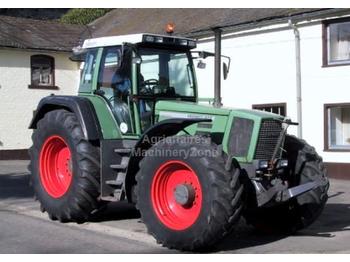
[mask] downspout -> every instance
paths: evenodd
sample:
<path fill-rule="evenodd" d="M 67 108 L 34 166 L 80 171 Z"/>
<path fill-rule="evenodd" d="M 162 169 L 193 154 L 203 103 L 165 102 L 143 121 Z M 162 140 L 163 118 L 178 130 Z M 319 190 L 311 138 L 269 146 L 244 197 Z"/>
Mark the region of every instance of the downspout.
<path fill-rule="evenodd" d="M 220 107 L 222 106 L 221 95 L 221 29 L 217 28 L 216 28 L 214 29 L 213 29 L 215 36 L 215 57 L 214 76 L 214 103 L 213 103 L 215 107 Z"/>
<path fill-rule="evenodd" d="M 301 75 L 301 62 L 300 57 L 301 59 L 300 46 L 300 33 L 295 23 L 294 25 L 291 20 L 289 20 L 289 24 L 290 26 L 293 30 L 295 38 L 295 52 L 296 72 L 296 91 L 297 111 L 297 122 L 299 123 L 297 133 L 299 138 L 302 138 L 302 96 Z"/>

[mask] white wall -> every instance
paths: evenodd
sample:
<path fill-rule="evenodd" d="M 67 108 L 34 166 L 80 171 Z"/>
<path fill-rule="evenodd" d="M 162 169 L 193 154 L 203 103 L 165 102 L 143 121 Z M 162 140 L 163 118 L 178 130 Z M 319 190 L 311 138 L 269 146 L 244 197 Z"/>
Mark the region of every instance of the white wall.
<path fill-rule="evenodd" d="M 79 69 L 77 64 L 69 60 L 69 54 L 61 53 L 49 53 L 21 51 L 0 49 L 0 150 L 19 149 L 28 149 L 31 145 L 31 135 L 32 131 L 28 129 L 29 124 L 33 116 L 33 112 L 41 98 L 53 93 L 57 95 L 69 95 L 77 93 L 79 80 Z M 28 86 L 31 82 L 30 67 L 30 56 L 36 54 L 44 54 L 49 55 L 55 58 L 55 85 L 59 87 L 59 90 L 49 90 L 29 89 Z"/>
<path fill-rule="evenodd" d="M 240 108 L 251 108 L 253 104 L 278 103 L 287 102 L 287 114 L 296 122 L 296 90 L 294 33 L 291 29 L 283 31 L 266 33 L 222 40 L 222 54 L 230 56 L 232 60 L 231 71 L 227 80 L 222 82 L 222 96 L 224 106 Z M 313 145 L 324 158 L 325 162 L 350 162 L 350 153 L 324 152 L 323 107 L 324 103 L 350 102 L 350 66 L 343 66 L 322 68 L 322 37 L 321 24 L 300 28 L 301 42 L 301 55 L 303 114 L 303 138 Z M 203 70 L 197 70 L 200 97 L 213 97 L 213 60 L 206 59 L 207 68 Z M 202 50 L 213 51 L 214 47 L 213 42 L 200 44 L 197 49 Z M 297 128 L 293 126 L 289 128 L 289 133 L 296 134 Z"/>

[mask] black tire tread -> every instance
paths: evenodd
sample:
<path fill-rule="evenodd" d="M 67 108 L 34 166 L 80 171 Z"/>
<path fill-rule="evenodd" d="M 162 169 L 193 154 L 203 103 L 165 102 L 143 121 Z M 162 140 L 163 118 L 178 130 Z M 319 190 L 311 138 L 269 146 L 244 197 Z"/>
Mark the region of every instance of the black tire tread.
<path fill-rule="evenodd" d="M 62 222 L 74 222 L 81 223 L 87 221 L 91 213 L 93 212 L 101 206 L 101 201 L 98 200 L 100 188 L 99 175 L 99 171 L 100 156 L 98 147 L 92 145 L 89 141 L 85 140 L 81 127 L 74 113 L 61 109 L 48 112 L 37 124 L 37 129 L 34 131 L 32 136 L 33 144 L 29 151 L 30 157 L 32 161 L 37 161 L 40 152 L 40 148 L 38 146 L 43 139 L 42 131 L 45 130 L 45 127 L 53 123 L 61 123 L 62 127 L 70 132 L 72 140 L 76 148 L 79 172 L 75 172 L 75 175 L 79 174 L 79 178 L 77 179 L 77 183 L 71 186 L 70 190 L 73 190 L 73 197 L 70 197 L 61 210 L 53 210 L 49 205 L 48 207 L 43 196 L 35 193 L 35 197 L 40 203 L 42 212 L 47 212 L 51 220 L 58 220 Z M 34 165 L 31 162 L 28 167 L 31 174 L 31 184 L 37 183 L 38 179 L 33 179 L 33 176 L 39 176 L 38 171 L 34 169 Z"/>
<path fill-rule="evenodd" d="M 220 240 L 233 230 L 234 225 L 239 219 L 243 204 L 241 200 L 241 196 L 243 192 L 242 187 L 238 178 L 240 174 L 239 170 L 232 173 L 225 170 L 225 162 L 222 156 L 218 155 L 217 157 L 201 157 L 197 160 L 208 170 L 207 174 L 210 179 L 211 183 L 210 187 L 214 188 L 215 195 L 211 203 L 210 214 L 207 215 L 208 221 L 208 225 L 202 228 L 202 231 L 197 233 L 197 237 L 190 243 L 186 243 L 182 241 L 172 241 L 161 236 L 152 231 L 147 224 L 148 221 L 142 221 L 145 223 L 149 233 L 156 239 L 158 243 L 171 249 L 175 249 L 191 251 L 198 250 L 211 246 Z M 142 171 L 145 165 L 147 165 L 147 158 L 143 158 L 139 163 L 140 169 L 136 176 L 137 185 L 136 186 L 136 191 L 139 195 L 139 185 L 146 175 Z M 191 145 L 179 143 L 172 146 L 182 149 L 186 149 L 193 148 L 193 150 L 208 150 L 208 146 L 209 145 L 194 144 Z M 142 209 L 150 207 L 141 207 L 138 200 L 136 206 L 140 211 L 143 220 L 144 218 L 142 215 Z M 211 143 L 210 147 L 217 148 L 216 144 Z M 157 148 L 159 143 L 150 148 Z"/>
<path fill-rule="evenodd" d="M 291 234 L 297 231 L 305 228 L 312 224 L 321 214 L 328 199 L 327 193 L 329 186 L 329 181 L 328 184 L 310 191 L 298 197 L 299 198 L 307 197 L 312 199 L 310 203 L 300 204 L 297 199 L 293 199 L 281 205 L 265 208 L 254 208 L 251 210 L 247 209 L 243 214 L 244 217 L 247 223 L 253 225 L 256 229 L 265 233 L 282 233 Z M 287 150 L 287 154 L 292 154 L 292 161 L 289 162 L 294 166 L 293 171 L 298 178 L 292 185 L 293 186 L 315 180 L 316 177 L 324 179 L 328 181 L 327 172 L 322 161 L 322 157 L 318 155 L 314 147 L 310 146 L 306 141 L 291 135 L 287 135 L 285 147 Z"/>

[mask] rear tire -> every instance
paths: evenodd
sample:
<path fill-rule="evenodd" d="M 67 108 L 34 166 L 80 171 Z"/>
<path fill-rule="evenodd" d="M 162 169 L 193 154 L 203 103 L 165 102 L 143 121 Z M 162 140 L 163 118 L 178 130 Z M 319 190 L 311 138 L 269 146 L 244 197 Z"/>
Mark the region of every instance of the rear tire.
<path fill-rule="evenodd" d="M 37 128 L 32 135 L 33 145 L 29 151 L 31 161 L 29 167 L 31 174 L 31 183 L 34 190 L 36 199 L 40 202 L 42 212 L 46 211 L 51 219 L 66 222 L 72 221 L 80 223 L 87 221 L 92 213 L 96 211 L 100 208 L 99 194 L 100 186 L 100 164 L 99 147 L 93 145 L 85 139 L 79 122 L 74 114 L 65 110 L 56 110 L 48 112 L 38 123 Z"/>
<path fill-rule="evenodd" d="M 140 165 L 140 169 L 136 177 L 137 181 L 136 191 L 137 195 L 137 207 L 140 211 L 142 218 L 149 232 L 156 238 L 157 242 L 167 247 L 182 250 L 199 250 L 213 245 L 229 233 L 240 216 L 242 205 L 241 196 L 244 188 L 240 183 L 239 178 L 240 170 L 235 168 L 231 172 L 224 170 L 225 162 L 223 156 L 219 154 L 217 145 L 207 142 L 202 143 L 204 138 L 184 136 L 182 137 L 172 137 L 158 143 L 148 150 Z M 179 185 L 185 185 L 193 189 L 193 201 L 182 205 L 178 202 L 174 193 Z M 188 157 L 180 156 L 181 152 L 186 152 L 190 154 Z M 157 151 L 162 153 L 156 155 Z M 215 153 L 210 155 L 211 151 Z"/>
<path fill-rule="evenodd" d="M 252 208 L 246 210 L 243 215 L 248 223 L 252 225 L 258 230 L 264 233 L 281 233 L 290 234 L 307 227 L 313 223 L 321 214 L 328 198 L 327 193 L 329 186 L 329 181 L 326 185 L 319 187 L 285 203 L 275 206 L 270 207 Z M 290 169 L 290 176 L 291 178 L 289 182 L 291 187 L 320 179 L 328 181 L 326 171 L 321 158 L 316 152 L 315 149 L 304 141 L 287 134 L 284 147 L 286 151 L 284 158 L 288 158 Z"/>

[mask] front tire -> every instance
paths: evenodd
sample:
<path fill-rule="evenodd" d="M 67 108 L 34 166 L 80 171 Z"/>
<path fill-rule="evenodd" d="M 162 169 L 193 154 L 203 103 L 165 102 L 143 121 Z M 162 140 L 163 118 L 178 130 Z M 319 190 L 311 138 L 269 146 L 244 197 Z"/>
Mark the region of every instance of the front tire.
<path fill-rule="evenodd" d="M 33 145 L 29 151 L 31 161 L 29 167 L 31 174 L 31 183 L 35 193 L 35 197 L 39 200 L 42 212 L 46 211 L 51 219 L 66 222 L 72 221 L 80 223 L 87 221 L 92 213 L 100 208 L 99 193 L 100 184 L 99 179 L 100 164 L 99 147 L 93 145 L 85 139 L 79 122 L 74 114 L 65 110 L 56 110 L 48 112 L 38 123 L 37 128 L 32 135 Z"/>
<path fill-rule="evenodd" d="M 152 235 L 156 238 L 157 242 L 167 247 L 182 250 L 196 250 L 211 246 L 220 240 L 231 231 L 235 222 L 239 219 L 242 206 L 241 198 L 243 187 L 239 181 L 240 170 L 235 168 L 230 173 L 224 169 L 225 162 L 223 156 L 218 153 L 218 146 L 209 142 L 203 142 L 204 138 L 184 136 L 167 138 L 153 146 L 142 160 L 140 164 L 140 169 L 136 177 L 137 181 L 136 193 L 137 197 L 137 207 L 140 211 L 143 221 Z"/>
<path fill-rule="evenodd" d="M 291 234 L 297 231 L 305 228 L 312 224 L 321 214 L 328 198 L 327 192 L 329 187 L 329 184 L 325 168 L 323 164 L 322 159 L 317 153 L 314 148 L 302 140 L 294 136 L 287 135 L 286 138 L 284 148 L 286 151 L 284 157 L 288 159 L 290 170 L 290 179 L 289 181 L 290 187 L 296 186 L 317 180 L 321 180 L 326 181 L 325 185 L 318 187 L 299 196 L 295 199 L 292 199 L 285 203 L 269 207 L 251 208 L 246 210 L 243 214 L 248 224 L 252 225 L 259 231 L 266 233 L 278 233 Z"/>

